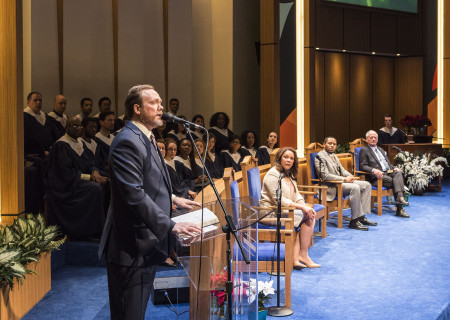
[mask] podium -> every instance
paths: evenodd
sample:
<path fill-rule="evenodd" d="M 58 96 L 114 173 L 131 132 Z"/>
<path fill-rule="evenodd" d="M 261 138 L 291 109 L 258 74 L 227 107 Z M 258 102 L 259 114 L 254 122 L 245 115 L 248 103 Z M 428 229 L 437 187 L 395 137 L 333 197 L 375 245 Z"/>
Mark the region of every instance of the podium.
<path fill-rule="evenodd" d="M 190 319 L 224 319 L 229 305 L 226 300 L 225 286 L 227 273 L 226 248 L 226 234 L 222 232 L 222 227 L 225 223 L 224 213 L 219 203 L 216 201 L 203 206 L 216 214 L 219 220 L 217 224 L 207 229 L 214 229 L 203 234 L 203 238 L 199 236 L 189 239 L 184 239 L 183 243 L 190 246 L 190 256 L 178 258 L 190 279 Z M 257 219 L 261 217 L 261 213 L 250 205 L 255 203 L 255 199 L 246 197 L 235 199 L 223 200 L 224 206 L 228 214 L 232 216 L 237 230 L 237 234 L 250 260 L 250 264 L 246 264 L 237 245 L 232 237 L 232 272 L 233 290 L 232 307 L 233 319 L 258 319 L 258 300 L 257 296 L 258 290 L 257 286 L 258 280 L 258 234 Z M 263 217 L 271 212 L 266 210 Z"/>

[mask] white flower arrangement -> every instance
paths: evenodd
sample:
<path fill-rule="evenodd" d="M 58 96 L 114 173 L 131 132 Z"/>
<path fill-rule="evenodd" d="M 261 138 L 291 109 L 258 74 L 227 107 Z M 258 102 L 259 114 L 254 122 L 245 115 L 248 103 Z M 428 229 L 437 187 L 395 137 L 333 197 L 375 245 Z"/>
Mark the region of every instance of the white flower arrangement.
<path fill-rule="evenodd" d="M 275 291 L 273 287 L 273 280 L 264 282 L 259 280 L 257 286 L 256 283 L 256 279 L 251 278 L 249 284 L 248 283 L 249 291 L 249 304 L 253 303 L 255 300 L 257 295 L 258 297 L 258 309 L 261 310 L 265 310 L 266 308 L 264 305 L 265 300 L 266 300 L 270 299 L 268 295 L 275 294 Z M 258 291 L 258 296 L 256 293 L 256 287 Z"/>
<path fill-rule="evenodd" d="M 442 157 L 431 159 L 432 155 L 430 153 L 420 154 L 414 154 L 406 151 L 398 153 L 395 157 L 397 163 L 397 167 L 402 170 L 406 179 L 406 183 L 409 189 L 413 192 L 425 189 L 433 178 L 443 175 L 444 167 L 438 163 L 443 163 L 448 166 L 446 158 Z"/>

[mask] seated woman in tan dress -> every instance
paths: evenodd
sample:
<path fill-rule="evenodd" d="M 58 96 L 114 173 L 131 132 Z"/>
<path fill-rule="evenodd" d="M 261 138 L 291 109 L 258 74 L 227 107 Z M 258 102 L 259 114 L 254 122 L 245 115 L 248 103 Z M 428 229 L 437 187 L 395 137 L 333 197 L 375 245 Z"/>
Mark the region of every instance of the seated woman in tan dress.
<path fill-rule="evenodd" d="M 313 262 L 308 254 L 308 249 L 313 232 L 315 223 L 315 211 L 309 206 L 305 202 L 298 190 L 297 185 L 298 161 L 296 151 L 292 148 L 286 147 L 280 149 L 276 157 L 275 166 L 270 169 L 264 177 L 260 203 L 261 206 L 272 206 L 277 204 L 276 192 L 278 188 L 281 178 L 281 190 L 282 194 L 281 203 L 283 207 L 294 207 L 294 225 L 297 232 L 293 251 L 294 269 L 300 269 L 305 267 L 312 268 L 320 267 L 320 265 Z M 288 213 L 285 209 L 282 214 Z"/>

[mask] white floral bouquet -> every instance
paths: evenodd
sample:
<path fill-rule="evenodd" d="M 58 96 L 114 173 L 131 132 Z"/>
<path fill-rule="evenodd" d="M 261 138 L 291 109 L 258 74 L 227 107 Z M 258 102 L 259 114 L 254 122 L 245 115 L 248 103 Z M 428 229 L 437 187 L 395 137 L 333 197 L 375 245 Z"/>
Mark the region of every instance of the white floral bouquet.
<path fill-rule="evenodd" d="M 265 301 L 270 299 L 268 295 L 275 294 L 275 292 L 273 286 L 273 280 L 264 282 L 262 281 L 258 281 L 258 285 L 256 286 L 256 279 L 251 278 L 249 284 L 248 283 L 249 292 L 248 297 L 249 295 L 249 304 L 250 304 L 255 300 L 256 296 L 256 287 L 258 288 L 258 310 L 264 310 L 268 309 L 264 306 Z"/>
<path fill-rule="evenodd" d="M 444 167 L 438 163 L 443 163 L 448 166 L 446 158 L 442 157 L 437 157 L 433 159 L 431 153 L 415 154 L 405 151 L 397 154 L 395 157 L 397 163 L 397 167 L 403 171 L 408 188 L 413 192 L 425 189 L 433 178 L 443 175 Z"/>

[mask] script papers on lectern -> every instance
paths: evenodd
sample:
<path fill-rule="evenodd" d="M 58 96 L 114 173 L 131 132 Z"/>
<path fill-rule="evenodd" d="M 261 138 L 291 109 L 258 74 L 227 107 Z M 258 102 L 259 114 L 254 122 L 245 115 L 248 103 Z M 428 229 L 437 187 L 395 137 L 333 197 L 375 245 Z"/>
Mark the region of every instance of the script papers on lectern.
<path fill-rule="evenodd" d="M 218 228 L 217 225 L 219 221 L 217 217 L 213 212 L 206 208 L 194 211 L 172 218 L 175 223 L 185 222 L 189 222 L 194 224 L 199 227 L 201 226 L 202 216 L 203 213 L 203 233 L 209 232 L 214 230 Z M 189 239 L 184 236 L 183 235 L 183 240 Z"/>

